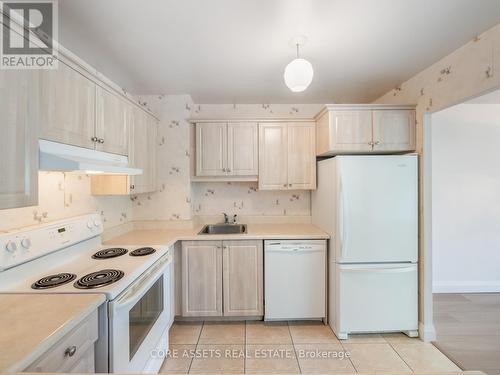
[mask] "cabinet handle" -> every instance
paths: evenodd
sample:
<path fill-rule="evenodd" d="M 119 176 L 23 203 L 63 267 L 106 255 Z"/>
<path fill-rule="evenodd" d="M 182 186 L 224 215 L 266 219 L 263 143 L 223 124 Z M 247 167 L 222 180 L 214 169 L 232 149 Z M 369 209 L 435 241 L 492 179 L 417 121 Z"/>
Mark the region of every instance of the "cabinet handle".
<path fill-rule="evenodd" d="M 91 141 L 95 143 L 96 142 L 98 141 L 98 138 L 94 136 L 94 137 L 91 138 Z"/>
<path fill-rule="evenodd" d="M 222 171 L 225 172 L 226 172 L 226 168 L 222 168 Z"/>
<path fill-rule="evenodd" d="M 64 355 L 67 357 L 73 357 L 77 350 L 77 348 L 76 346 L 72 346 L 70 347 L 69 347 L 65 350 Z"/>
<path fill-rule="evenodd" d="M 287 187 L 287 184 L 284 184 L 283 187 Z"/>
<path fill-rule="evenodd" d="M 130 185 L 130 189 L 132 190 L 135 189 L 135 185 Z"/>
<path fill-rule="evenodd" d="M 367 143 L 369 144 L 367 145 L 374 146 L 374 142 L 372 141 L 371 141 Z"/>
<path fill-rule="evenodd" d="M 231 171 L 229 168 L 225 170 L 228 172 L 232 172 Z"/>
<path fill-rule="evenodd" d="M 103 140 L 102 138 L 98 140 L 98 143 L 102 143 L 100 144 L 104 143 L 104 138 Z"/>
<path fill-rule="evenodd" d="M 380 141 L 376 141 L 375 143 L 374 141 L 374 145 L 379 145 L 380 143 Z"/>
<path fill-rule="evenodd" d="M 289 187 L 292 187 L 292 184 L 288 184 Z"/>

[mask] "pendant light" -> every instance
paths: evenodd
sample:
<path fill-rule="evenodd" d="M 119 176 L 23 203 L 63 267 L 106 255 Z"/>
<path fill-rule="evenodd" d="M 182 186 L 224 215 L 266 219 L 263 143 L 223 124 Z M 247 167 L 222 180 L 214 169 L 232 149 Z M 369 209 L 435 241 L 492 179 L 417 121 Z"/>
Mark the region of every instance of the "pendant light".
<path fill-rule="evenodd" d="M 313 78 L 314 72 L 313 68 L 310 62 L 304 59 L 299 57 L 299 47 L 305 44 L 306 38 L 304 37 L 296 37 L 292 42 L 295 44 L 297 56 L 296 59 L 292 60 L 285 68 L 284 73 L 284 79 L 285 83 L 292 92 L 301 92 L 307 89 L 311 82 Z"/>

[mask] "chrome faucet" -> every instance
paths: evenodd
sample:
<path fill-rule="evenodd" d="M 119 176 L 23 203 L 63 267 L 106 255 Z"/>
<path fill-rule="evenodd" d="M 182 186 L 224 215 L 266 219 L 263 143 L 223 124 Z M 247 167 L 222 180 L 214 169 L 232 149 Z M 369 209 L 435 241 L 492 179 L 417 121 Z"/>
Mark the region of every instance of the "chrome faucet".
<path fill-rule="evenodd" d="M 224 222 L 222 223 L 226 224 L 230 224 L 229 219 L 229 216 L 225 213 L 224 212 L 222 213 L 224 216 Z M 232 223 L 231 224 L 236 224 L 237 222 L 237 214 L 234 214 L 232 219 Z"/>

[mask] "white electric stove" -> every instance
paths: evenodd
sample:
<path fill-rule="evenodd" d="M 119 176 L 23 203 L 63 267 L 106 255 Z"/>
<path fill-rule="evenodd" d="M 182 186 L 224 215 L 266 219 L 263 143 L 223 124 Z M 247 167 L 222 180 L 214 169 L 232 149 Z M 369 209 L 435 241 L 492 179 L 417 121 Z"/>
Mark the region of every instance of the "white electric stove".
<path fill-rule="evenodd" d="M 157 353 L 164 353 L 168 347 L 168 332 L 173 320 L 172 290 L 173 286 L 172 249 L 160 246 L 103 246 L 101 242 L 102 224 L 99 214 L 91 214 L 0 234 L 0 293 L 59 293 L 63 294 L 100 293 L 106 295 L 106 303 L 101 306 L 99 312 L 99 339 L 96 345 L 96 372 L 145 373 L 157 373 L 164 359 Z"/>

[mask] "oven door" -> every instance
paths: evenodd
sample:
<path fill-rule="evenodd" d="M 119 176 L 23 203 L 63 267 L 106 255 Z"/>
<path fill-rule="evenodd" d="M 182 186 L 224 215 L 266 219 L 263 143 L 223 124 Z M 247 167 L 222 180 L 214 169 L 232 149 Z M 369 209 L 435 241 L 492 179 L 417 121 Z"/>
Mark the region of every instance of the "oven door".
<path fill-rule="evenodd" d="M 171 313 L 170 288 L 171 279 L 170 275 L 171 255 L 167 254 L 159 260 L 137 280 L 121 295 L 109 303 L 110 321 L 110 348 L 109 352 L 110 358 L 110 372 L 117 373 L 140 373 L 149 369 L 160 366 L 161 362 L 153 367 L 151 361 L 159 361 L 152 356 L 153 350 L 164 350 L 168 349 L 158 346 L 167 346 L 167 341 L 162 336 L 168 328 Z"/>

